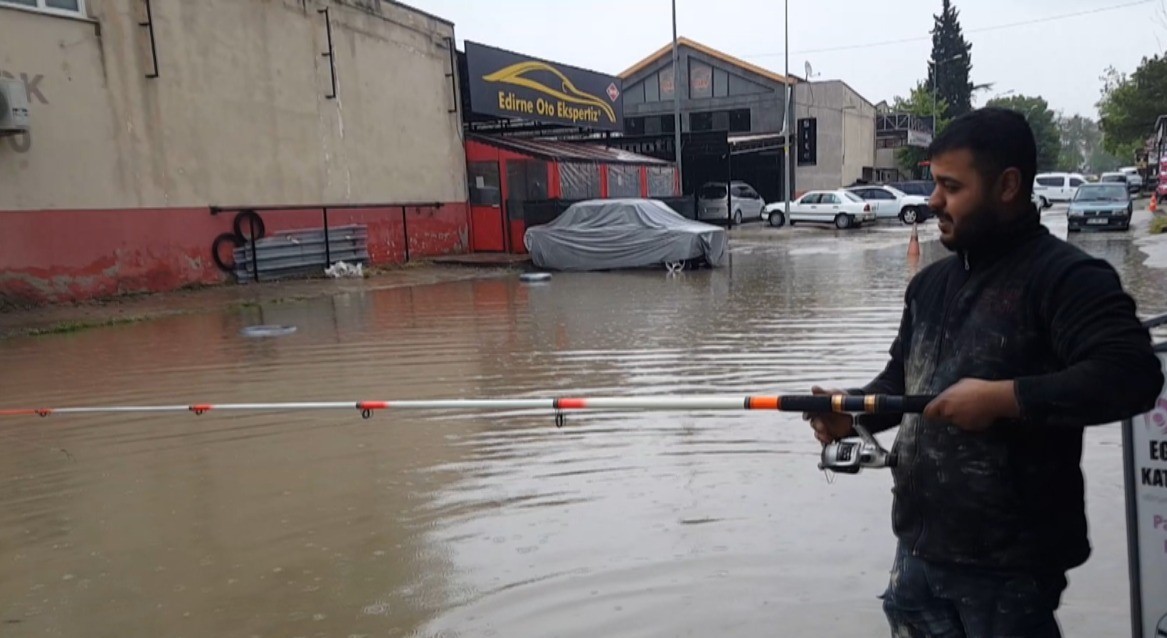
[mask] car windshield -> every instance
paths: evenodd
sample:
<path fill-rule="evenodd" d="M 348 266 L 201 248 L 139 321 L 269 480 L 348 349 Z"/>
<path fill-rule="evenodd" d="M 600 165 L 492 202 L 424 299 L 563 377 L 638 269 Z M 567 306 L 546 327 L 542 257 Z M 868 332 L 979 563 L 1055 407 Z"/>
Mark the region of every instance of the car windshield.
<path fill-rule="evenodd" d="M 705 185 L 701 190 L 700 195 L 701 199 L 708 199 L 713 200 L 726 198 L 727 194 L 726 186 L 717 184 Z"/>
<path fill-rule="evenodd" d="M 1100 179 L 1101 182 L 1119 183 L 1125 183 L 1126 179 L 1126 176 L 1122 174 L 1110 174 L 1108 175 L 1103 175 Z"/>
<path fill-rule="evenodd" d="M 1099 184 L 1093 185 L 1084 185 L 1079 188 L 1075 197 L 1074 201 L 1085 202 L 1114 201 L 1126 201 L 1128 197 L 1126 191 L 1121 185 Z"/>
<path fill-rule="evenodd" d="M 842 191 L 844 197 L 848 199 L 853 202 L 863 203 L 864 200 L 856 195 L 856 194 L 849 191 Z"/>

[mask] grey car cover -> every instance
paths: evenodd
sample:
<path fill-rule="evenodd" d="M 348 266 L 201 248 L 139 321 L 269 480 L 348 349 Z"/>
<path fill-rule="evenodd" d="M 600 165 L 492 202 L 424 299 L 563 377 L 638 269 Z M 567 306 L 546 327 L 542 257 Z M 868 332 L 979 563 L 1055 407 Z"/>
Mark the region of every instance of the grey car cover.
<path fill-rule="evenodd" d="M 726 260 L 727 239 L 725 230 L 719 227 L 687 219 L 660 201 L 649 199 L 608 199 L 576 202 L 550 223 L 529 228 L 525 235 L 525 245 L 536 267 L 567 271 L 602 270 L 647 267 L 673 262 L 702 258 L 712 266 L 722 266 Z"/>

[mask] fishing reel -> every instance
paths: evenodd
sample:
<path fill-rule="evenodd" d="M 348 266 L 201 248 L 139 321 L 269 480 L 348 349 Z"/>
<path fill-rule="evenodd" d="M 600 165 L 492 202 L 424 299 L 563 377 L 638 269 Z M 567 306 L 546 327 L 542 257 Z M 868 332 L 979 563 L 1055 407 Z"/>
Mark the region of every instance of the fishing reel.
<path fill-rule="evenodd" d="M 824 446 L 818 468 L 823 471 L 830 470 L 838 473 L 857 474 L 864 468 L 872 469 L 896 467 L 896 456 L 883 448 L 875 438 L 861 425 L 854 423 L 854 428 L 859 438 L 834 441 Z"/>

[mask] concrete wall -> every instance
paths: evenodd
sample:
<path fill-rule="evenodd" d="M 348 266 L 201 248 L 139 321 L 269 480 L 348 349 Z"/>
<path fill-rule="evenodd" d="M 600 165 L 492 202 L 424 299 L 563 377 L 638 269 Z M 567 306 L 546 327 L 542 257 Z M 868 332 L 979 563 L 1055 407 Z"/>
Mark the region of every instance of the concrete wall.
<path fill-rule="evenodd" d="M 179 217 L 212 205 L 259 205 L 382 204 L 404 202 L 447 202 L 443 215 L 461 210 L 460 237 L 442 250 L 465 250 L 466 188 L 464 156 L 455 89 L 449 77 L 451 23 L 380 0 L 208 0 L 152 3 L 159 78 L 146 78 L 155 68 L 141 0 L 86 0 L 90 20 L 70 19 L 0 6 L 0 74 L 25 79 L 30 93 L 31 133 L 0 139 L 0 244 L 22 240 L 9 233 L 67 234 L 86 228 L 85 240 L 107 254 L 156 252 L 160 263 L 183 263 L 163 248 L 172 231 L 160 219 L 156 235 L 107 233 L 87 223 L 58 226 L 64 212 L 174 210 Z M 42 252 L 23 251 L 21 263 L 5 259 L 0 275 L 43 281 L 44 276 L 70 277 L 83 271 L 64 266 L 76 260 L 46 243 Z M 208 248 L 215 234 L 231 228 L 229 216 L 195 226 L 207 235 L 183 240 Z M 338 98 L 326 99 L 332 88 L 325 17 L 316 8 L 330 6 Z M 195 267 L 167 278 L 177 283 L 206 281 L 206 269 Z M 17 222 L 10 221 L 14 211 L 57 211 Z M 13 292 L 0 284 L 0 296 Z"/>
<path fill-rule="evenodd" d="M 795 85 L 795 119 L 811 117 L 817 118 L 817 163 L 812 166 L 795 166 L 795 187 L 798 192 L 847 186 L 863 176 L 863 167 L 873 167 L 875 163 L 875 107 L 842 81 L 828 81 L 799 84 Z"/>

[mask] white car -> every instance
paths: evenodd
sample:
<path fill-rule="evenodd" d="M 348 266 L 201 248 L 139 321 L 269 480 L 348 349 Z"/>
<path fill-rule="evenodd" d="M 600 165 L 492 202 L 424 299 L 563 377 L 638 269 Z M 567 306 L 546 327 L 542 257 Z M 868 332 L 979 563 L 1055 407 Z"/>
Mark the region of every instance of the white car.
<path fill-rule="evenodd" d="M 788 221 L 792 226 L 797 222 L 834 224 L 839 229 L 857 228 L 866 222 L 875 221 L 876 215 L 870 204 L 846 189 L 810 191 L 790 203 L 790 220 L 785 219 L 785 201 L 767 205 L 762 214 L 771 226 L 780 227 Z"/>
<path fill-rule="evenodd" d="M 898 219 L 908 225 L 924 221 L 930 214 L 930 210 L 928 202 L 929 198 L 918 195 L 911 195 L 893 187 L 884 185 L 854 186 L 848 189 L 870 204 L 878 219 Z"/>
<path fill-rule="evenodd" d="M 1046 207 L 1055 202 L 1068 202 L 1073 199 L 1079 186 L 1088 182 L 1083 175 L 1076 173 L 1053 172 L 1051 173 L 1040 173 L 1035 176 L 1034 191 Z"/>

